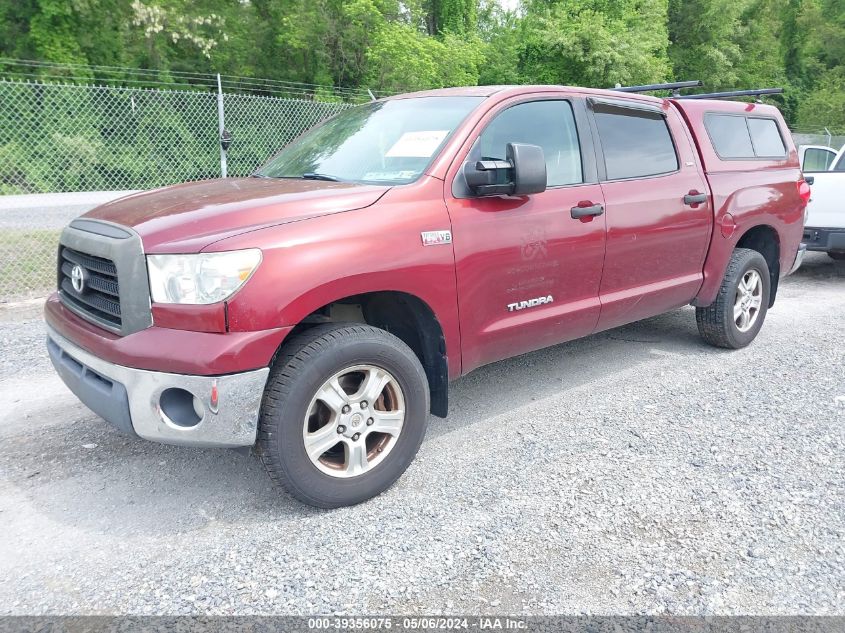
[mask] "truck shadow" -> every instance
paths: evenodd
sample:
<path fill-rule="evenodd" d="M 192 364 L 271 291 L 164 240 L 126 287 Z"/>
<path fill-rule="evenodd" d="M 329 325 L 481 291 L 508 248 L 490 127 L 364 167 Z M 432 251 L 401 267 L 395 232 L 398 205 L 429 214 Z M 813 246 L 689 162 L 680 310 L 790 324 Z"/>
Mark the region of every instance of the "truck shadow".
<path fill-rule="evenodd" d="M 711 353 L 712 348 L 705 347 L 697 333 L 693 308 L 686 307 L 656 317 L 482 367 L 453 383 L 450 389 L 450 416 L 445 420 L 432 418 L 427 437 L 432 437 L 541 400 L 562 394 L 608 376 L 637 370 L 638 366 L 651 362 L 667 354 Z"/>
<path fill-rule="evenodd" d="M 551 395 L 557 395 L 610 375 L 637 370 L 638 366 L 653 361 L 661 355 L 719 354 L 730 352 L 713 348 L 703 343 L 698 334 L 693 307 L 684 307 L 671 312 L 588 337 L 482 367 L 452 384 L 450 390 L 450 416 L 445 420 L 433 419 L 427 437 L 436 436 L 496 414 L 541 400 Z M 782 291 L 779 300 L 786 300 L 802 295 L 806 289 L 834 284 L 845 279 L 845 261 L 834 261 L 823 253 L 808 253 L 801 268 L 792 275 L 782 280 Z"/>

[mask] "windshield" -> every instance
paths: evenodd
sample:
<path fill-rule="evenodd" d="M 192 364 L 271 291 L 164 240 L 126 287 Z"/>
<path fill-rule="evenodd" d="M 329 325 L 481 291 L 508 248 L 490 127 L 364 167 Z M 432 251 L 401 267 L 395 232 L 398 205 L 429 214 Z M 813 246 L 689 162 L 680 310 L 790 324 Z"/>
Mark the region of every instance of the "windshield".
<path fill-rule="evenodd" d="M 483 97 L 463 97 L 422 97 L 374 102 L 348 109 L 311 130 L 289 145 L 256 172 L 255 176 L 281 178 L 307 178 L 381 184 L 405 184 L 417 180 L 449 136 L 465 117 L 482 101 Z"/>

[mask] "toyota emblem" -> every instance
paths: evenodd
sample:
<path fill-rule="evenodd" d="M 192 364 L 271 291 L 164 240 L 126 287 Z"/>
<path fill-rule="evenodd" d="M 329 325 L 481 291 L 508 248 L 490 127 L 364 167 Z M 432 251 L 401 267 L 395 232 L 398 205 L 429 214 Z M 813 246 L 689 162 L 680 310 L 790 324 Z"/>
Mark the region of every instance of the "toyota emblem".
<path fill-rule="evenodd" d="M 80 265 L 74 265 L 71 271 L 71 282 L 74 289 L 77 293 L 82 293 L 85 287 L 85 275 L 84 271 Z"/>

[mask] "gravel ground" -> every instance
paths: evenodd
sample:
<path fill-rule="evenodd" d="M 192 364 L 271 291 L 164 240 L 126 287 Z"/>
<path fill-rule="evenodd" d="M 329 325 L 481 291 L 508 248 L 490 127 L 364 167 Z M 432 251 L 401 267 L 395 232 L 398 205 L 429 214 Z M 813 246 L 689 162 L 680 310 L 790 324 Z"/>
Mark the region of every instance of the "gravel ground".
<path fill-rule="evenodd" d="M 77 402 L 48 368 L 37 304 L 6 307 L 0 314 L 0 397 L 6 403 L 0 421 L 0 614 L 249 614 L 376 613 L 663 614 L 845 614 L 845 265 L 811 254 L 798 274 L 786 280 L 758 340 L 744 351 L 728 352 L 707 347 L 698 340 L 692 309 L 687 308 L 623 328 L 482 368 L 453 385 L 451 416 L 433 420 L 417 460 L 395 487 L 375 500 L 353 508 L 322 512 L 302 506 L 273 489 L 256 458 L 224 450 L 193 450 L 124 439 Z"/>

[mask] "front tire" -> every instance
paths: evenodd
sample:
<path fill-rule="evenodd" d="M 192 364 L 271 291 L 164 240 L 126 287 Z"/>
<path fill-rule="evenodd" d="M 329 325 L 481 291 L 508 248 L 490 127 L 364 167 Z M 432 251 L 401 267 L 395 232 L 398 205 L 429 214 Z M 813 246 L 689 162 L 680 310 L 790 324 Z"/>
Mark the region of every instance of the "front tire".
<path fill-rule="evenodd" d="M 751 343 L 760 331 L 766 316 L 770 298 L 770 274 L 766 259 L 758 252 L 750 249 L 736 248 L 732 255 L 716 299 L 710 306 L 696 308 L 696 320 L 700 335 L 707 343 L 719 347 L 731 349 L 739 349 Z"/>
<path fill-rule="evenodd" d="M 307 330 L 287 342 L 271 371 L 263 399 L 258 434 L 258 452 L 271 478 L 301 502 L 321 508 L 333 508 L 357 504 L 376 496 L 391 486 L 407 468 L 415 456 L 424 437 L 428 421 L 429 401 L 428 383 L 423 368 L 413 351 L 397 337 L 371 326 L 354 324 L 324 324 Z"/>

